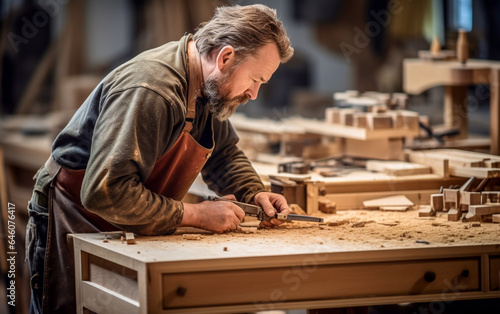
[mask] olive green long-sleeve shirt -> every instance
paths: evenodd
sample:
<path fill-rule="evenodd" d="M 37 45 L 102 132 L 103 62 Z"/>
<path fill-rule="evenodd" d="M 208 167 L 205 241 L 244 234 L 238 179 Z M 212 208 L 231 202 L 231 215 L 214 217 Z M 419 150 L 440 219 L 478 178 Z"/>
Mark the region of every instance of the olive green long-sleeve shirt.
<path fill-rule="evenodd" d="M 171 42 L 143 53 L 112 71 L 96 88 L 75 114 L 64 130 L 57 137 L 53 145 L 52 154 L 57 162 L 70 169 L 86 169 L 81 192 L 82 203 L 85 208 L 124 230 L 149 235 L 173 233 L 183 218 L 183 203 L 149 191 L 143 184 L 151 173 L 157 160 L 169 150 L 178 138 L 185 125 L 186 105 L 189 73 L 187 46 L 193 36 L 187 35 L 176 42 Z M 202 145 L 212 147 L 202 136 L 206 126 L 213 120 L 214 139 L 215 143 L 214 151 L 202 170 L 203 179 L 211 189 L 221 194 L 234 194 L 240 201 L 249 202 L 256 193 L 264 190 L 264 186 L 245 155 L 237 146 L 238 138 L 229 121 L 220 122 L 212 117 L 202 99 L 198 99 L 196 106 L 196 116 L 191 134 Z M 39 173 L 36 187 L 46 187 L 49 179 L 43 169 Z"/>

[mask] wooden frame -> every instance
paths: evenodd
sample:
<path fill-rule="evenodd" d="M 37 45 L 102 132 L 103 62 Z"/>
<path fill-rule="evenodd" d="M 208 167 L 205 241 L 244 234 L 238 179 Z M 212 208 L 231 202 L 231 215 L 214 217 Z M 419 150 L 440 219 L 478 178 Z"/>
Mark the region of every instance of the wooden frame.
<path fill-rule="evenodd" d="M 444 122 L 447 127 L 459 127 L 462 137 L 467 136 L 467 101 L 469 101 L 466 88 L 470 85 L 477 84 L 490 84 L 490 134 L 491 138 L 490 147 L 491 154 L 500 154 L 500 94 L 500 62 L 487 60 L 476 60 L 472 59 L 468 60 L 466 64 L 462 64 L 457 61 L 441 61 L 431 62 L 419 59 L 405 59 L 403 62 L 403 88 L 405 92 L 412 94 L 418 94 L 434 86 L 445 86 L 444 113 Z"/>

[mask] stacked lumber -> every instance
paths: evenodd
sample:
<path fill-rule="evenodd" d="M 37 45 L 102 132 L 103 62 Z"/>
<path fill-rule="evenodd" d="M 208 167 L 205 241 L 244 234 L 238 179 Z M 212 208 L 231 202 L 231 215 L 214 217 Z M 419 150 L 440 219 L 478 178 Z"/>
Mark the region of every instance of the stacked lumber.
<path fill-rule="evenodd" d="M 455 149 L 435 149 L 418 151 L 405 150 L 405 159 L 411 162 L 428 165 L 432 168 L 433 172 L 439 174 L 444 177 L 452 176 L 461 177 L 492 178 L 500 177 L 500 157 L 495 155 L 467 151 Z"/>

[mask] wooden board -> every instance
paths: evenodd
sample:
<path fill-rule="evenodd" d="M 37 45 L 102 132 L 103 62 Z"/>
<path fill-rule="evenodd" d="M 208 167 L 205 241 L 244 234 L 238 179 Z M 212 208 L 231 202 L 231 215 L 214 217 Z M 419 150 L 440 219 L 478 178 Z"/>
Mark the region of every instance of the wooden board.
<path fill-rule="evenodd" d="M 363 158 L 389 160 L 401 160 L 404 158 L 403 151 L 403 143 L 402 139 L 383 139 L 361 140 L 346 138 L 344 141 L 344 151 L 345 155 L 354 157 Z"/>
<path fill-rule="evenodd" d="M 366 164 L 366 170 L 384 172 L 388 174 L 388 175 L 399 176 L 417 175 L 424 174 L 429 174 L 433 172 L 430 166 L 407 162 L 401 161 L 388 161 L 372 160 L 368 160 Z"/>
<path fill-rule="evenodd" d="M 363 128 L 328 123 L 322 120 L 310 119 L 294 117 L 282 120 L 285 125 L 303 128 L 307 132 L 327 136 L 347 138 L 348 139 L 366 140 L 383 139 L 394 138 L 415 137 L 419 134 L 418 130 L 414 130 L 403 128 L 382 129 L 376 130 L 370 130 Z"/>
<path fill-rule="evenodd" d="M 337 210 L 341 210 L 360 209 L 364 208 L 364 202 L 378 198 L 390 197 L 391 196 L 404 195 L 412 202 L 416 205 L 429 205 L 430 195 L 436 191 L 434 190 L 419 190 L 417 191 L 397 191 L 375 192 L 349 193 L 328 194 L 326 197 L 333 202 L 335 202 Z"/>
<path fill-rule="evenodd" d="M 400 207 L 404 206 L 409 207 L 414 205 L 415 204 L 406 197 L 407 196 L 401 195 L 394 195 L 396 196 L 392 196 L 376 199 L 364 201 L 363 204 L 365 208 L 371 208 L 392 207 Z"/>

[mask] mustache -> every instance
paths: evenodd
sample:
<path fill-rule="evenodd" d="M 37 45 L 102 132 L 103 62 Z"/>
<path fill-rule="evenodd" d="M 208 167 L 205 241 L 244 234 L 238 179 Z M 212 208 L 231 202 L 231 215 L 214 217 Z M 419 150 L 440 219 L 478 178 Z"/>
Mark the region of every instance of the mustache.
<path fill-rule="evenodd" d="M 232 102 L 238 104 L 244 105 L 248 102 L 250 98 L 246 95 L 240 95 L 242 96 L 238 96 L 234 98 L 233 98 Z"/>

